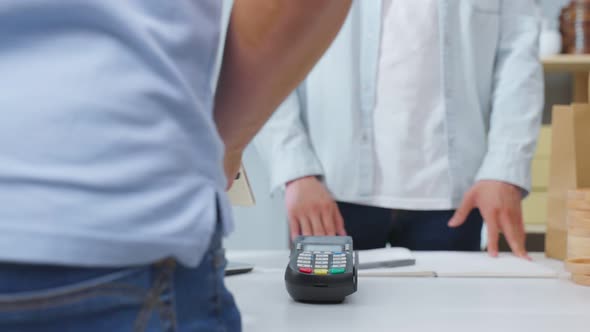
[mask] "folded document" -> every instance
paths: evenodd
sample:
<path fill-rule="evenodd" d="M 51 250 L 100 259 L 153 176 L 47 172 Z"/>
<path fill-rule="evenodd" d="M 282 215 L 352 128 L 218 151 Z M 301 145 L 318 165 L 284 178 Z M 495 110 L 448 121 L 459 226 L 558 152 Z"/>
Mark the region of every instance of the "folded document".
<path fill-rule="evenodd" d="M 400 248 L 397 247 L 393 248 L 387 248 L 358 251 L 359 259 L 358 269 L 390 268 L 414 265 L 416 261 L 411 251 L 405 248 Z"/>
<path fill-rule="evenodd" d="M 519 258 L 509 254 L 503 254 L 496 258 L 489 257 L 485 252 L 409 252 L 409 256 L 403 256 L 401 250 L 397 248 L 385 248 L 378 252 L 365 254 L 363 251 L 359 251 L 359 276 L 370 277 L 426 277 L 467 278 L 471 277 L 484 278 L 555 278 L 559 276 L 558 272 L 550 268 L 537 263 Z M 363 269 L 363 263 L 374 263 L 374 261 L 388 261 L 387 256 L 391 262 L 410 258 L 415 260 L 415 264 L 395 267 L 386 267 L 367 269 Z"/>

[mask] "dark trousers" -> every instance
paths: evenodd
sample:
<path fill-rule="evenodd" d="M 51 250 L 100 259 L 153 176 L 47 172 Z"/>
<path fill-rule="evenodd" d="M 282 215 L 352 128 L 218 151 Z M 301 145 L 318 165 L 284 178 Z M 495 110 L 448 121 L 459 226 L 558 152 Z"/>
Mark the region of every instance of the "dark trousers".
<path fill-rule="evenodd" d="M 380 248 L 385 247 L 388 243 L 395 247 L 403 247 L 413 250 L 427 250 L 434 251 L 438 250 L 453 251 L 479 251 L 481 247 L 481 233 L 483 220 L 478 210 L 474 210 L 463 225 L 457 228 L 451 228 L 446 225 L 454 214 L 454 210 L 440 211 L 417 211 L 395 210 L 339 202 L 338 206 L 344 219 L 346 231 L 353 239 L 353 247 L 360 250 Z"/>

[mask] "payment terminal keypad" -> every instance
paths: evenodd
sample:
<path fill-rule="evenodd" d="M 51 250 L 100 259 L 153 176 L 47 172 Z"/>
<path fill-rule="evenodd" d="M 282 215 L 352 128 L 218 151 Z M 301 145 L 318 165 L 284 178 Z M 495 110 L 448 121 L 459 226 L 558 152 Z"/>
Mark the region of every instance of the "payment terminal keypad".
<path fill-rule="evenodd" d="M 301 273 L 320 275 L 337 274 L 345 273 L 347 265 L 347 254 L 340 252 L 318 251 L 303 251 L 298 254 L 297 261 L 297 267 Z"/>

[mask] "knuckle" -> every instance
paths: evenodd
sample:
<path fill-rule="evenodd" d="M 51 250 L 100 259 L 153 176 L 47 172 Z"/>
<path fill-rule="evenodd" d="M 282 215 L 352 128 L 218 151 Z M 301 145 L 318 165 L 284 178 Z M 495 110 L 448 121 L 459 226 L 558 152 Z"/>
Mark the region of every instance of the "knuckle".
<path fill-rule="evenodd" d="M 327 232 L 333 232 L 335 231 L 335 227 L 333 223 L 332 222 L 328 222 L 327 224 L 326 222 L 325 228 Z"/>
<path fill-rule="evenodd" d="M 308 209 L 309 209 L 315 212 L 321 211 L 323 204 L 322 202 L 315 202 L 308 205 Z"/>
<path fill-rule="evenodd" d="M 300 203 L 298 203 L 291 205 L 288 209 L 289 213 L 296 214 L 300 213 L 300 211 L 304 210 L 305 205 Z"/>
<path fill-rule="evenodd" d="M 472 200 L 476 198 L 477 194 L 477 190 L 470 190 L 464 194 L 464 199 L 467 200 Z"/>

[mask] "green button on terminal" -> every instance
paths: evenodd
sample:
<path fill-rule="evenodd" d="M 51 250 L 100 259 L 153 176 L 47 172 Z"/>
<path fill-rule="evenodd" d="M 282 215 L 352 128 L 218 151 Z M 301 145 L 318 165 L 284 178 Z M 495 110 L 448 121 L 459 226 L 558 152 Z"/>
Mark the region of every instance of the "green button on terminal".
<path fill-rule="evenodd" d="M 330 268 L 330 273 L 333 274 L 341 274 L 345 272 L 345 268 L 332 268 L 331 270 Z"/>

